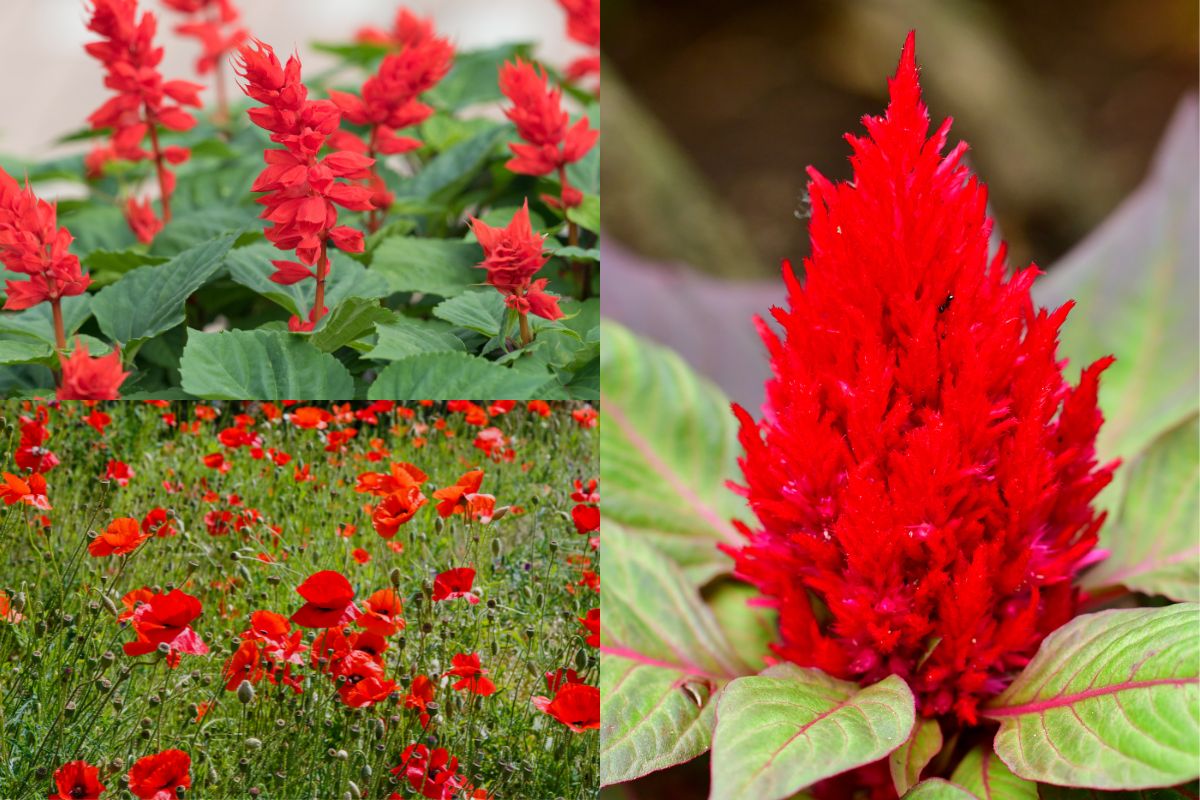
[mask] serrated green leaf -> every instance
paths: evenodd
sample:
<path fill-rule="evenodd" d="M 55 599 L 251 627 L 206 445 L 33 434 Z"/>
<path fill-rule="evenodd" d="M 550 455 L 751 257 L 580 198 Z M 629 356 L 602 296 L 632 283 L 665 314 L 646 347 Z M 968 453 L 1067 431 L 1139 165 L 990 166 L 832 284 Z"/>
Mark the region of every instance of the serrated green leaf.
<path fill-rule="evenodd" d="M 233 245 L 233 237 L 227 236 L 199 244 L 161 265 L 140 267 L 128 273 L 115 283 L 100 291 L 92 300 L 92 311 L 102 331 L 111 339 L 123 345 L 160 334 L 184 322 L 184 304 L 190 295 L 223 272 L 225 256 Z"/>
<path fill-rule="evenodd" d="M 600 262 L 600 252 L 598 248 L 586 248 L 567 246 L 551 251 L 554 257 L 570 260 L 583 260 L 596 262 Z"/>
<path fill-rule="evenodd" d="M 320 350 L 331 353 L 342 347 L 350 344 L 372 332 L 377 324 L 389 322 L 396 318 L 396 313 L 380 305 L 378 299 L 352 297 L 338 304 L 321 322 L 320 326 L 311 337 L 312 344 Z"/>
<path fill-rule="evenodd" d="M 255 220 L 255 208 L 224 205 L 216 205 L 180 214 L 172 219 L 155 237 L 149 249 L 150 254 L 156 256 L 173 256 L 213 239 L 230 237 L 235 240 L 240 234 L 262 226 L 261 221 Z"/>
<path fill-rule="evenodd" d="M 709 749 L 717 695 L 728 681 L 752 671 L 734 652 L 708 608 L 676 566 L 642 538 L 605 519 L 602 535 L 608 555 L 604 571 L 605 589 L 601 596 L 601 732 L 601 785 L 623 782 L 695 758 Z"/>
<path fill-rule="evenodd" d="M 89 270 L 125 273 L 141 266 L 164 264 L 169 259 L 158 256 L 153 256 L 134 250 L 113 251 L 103 250 L 94 250 L 81 259 L 82 266 Z"/>
<path fill-rule="evenodd" d="M 518 55 L 528 56 L 531 51 L 531 45 L 523 43 L 511 44 L 507 43 L 491 48 L 457 53 L 450 73 L 423 97 L 438 108 L 457 110 L 469 105 L 498 101 L 503 97 L 499 89 L 497 75 L 502 64 Z"/>
<path fill-rule="evenodd" d="M 268 243 L 260 242 L 231 251 L 226 260 L 231 278 L 236 282 L 267 298 L 294 315 L 306 318 L 315 300 L 316 280 L 306 280 L 287 286 L 271 282 L 270 275 L 275 271 L 271 260 L 294 260 L 289 253 L 281 252 Z M 326 307 L 333 308 L 352 296 L 369 299 L 384 298 L 390 293 L 386 281 L 372 270 L 367 269 L 353 259 L 335 254 L 332 258 L 330 271 L 326 281 Z"/>
<path fill-rule="evenodd" d="M 1177 601 L 1200 601 L 1200 541 L 1197 536 L 1200 513 L 1200 423 L 1194 415 L 1155 440 L 1133 463 L 1123 467 L 1125 474 L 1124 492 L 1116 519 L 1108 523 L 1106 541 L 1110 555 L 1085 576 L 1082 585 L 1092 588 L 1122 585 L 1139 592 L 1161 595 Z"/>
<path fill-rule="evenodd" d="M 1200 646 L 1200 604 L 1186 603 L 1161 608 L 1105 611 L 1077 617 L 1047 637 L 1034 658 L 1010 686 L 981 713 L 1001 724 L 994 743 L 995 751 L 1014 773 L 1028 780 L 1109 789 L 1137 789 L 1175 785 L 1200 777 Z"/>
<path fill-rule="evenodd" d="M 452 298 L 483 282 L 486 272 L 476 267 L 482 260 L 482 250 L 477 244 L 458 240 L 405 237 L 393 237 L 382 242 L 373 254 L 372 271 L 384 276 L 392 292 L 418 292 Z"/>
<path fill-rule="evenodd" d="M 637 531 L 682 566 L 692 579 L 700 584 L 729 568 L 729 562 L 716 548 L 718 542 L 740 545 L 742 540 L 729 521 L 744 512 L 743 504 L 724 484 L 736 474 L 737 441 L 735 421 L 721 392 L 696 374 L 673 353 L 638 338 L 619 325 L 605 320 L 601 326 L 601 413 L 605 434 L 600 441 L 606 517 Z"/>
<path fill-rule="evenodd" d="M 54 355 L 54 349 L 52 345 L 41 338 L 32 334 L 13 332 L 4 332 L 0 337 L 0 364 L 6 365 L 15 364 L 23 364 L 40 362 Z"/>
<path fill-rule="evenodd" d="M 599 233 L 601 221 L 600 202 L 600 196 L 592 194 L 585 194 L 581 205 L 568 209 L 567 218 L 582 228 L 595 233 Z"/>
<path fill-rule="evenodd" d="M 318 400 L 354 400 L 354 381 L 348 370 L 334 357 L 317 349 L 303 337 L 277 331 L 256 330 L 203 333 L 194 330 L 188 332 L 188 341 L 180 361 L 181 384 L 184 391 L 194 396 L 209 399 L 255 399 L 272 400 L 295 399 Z"/>
<path fill-rule="evenodd" d="M 481 291 L 467 292 L 439 303 L 433 310 L 433 314 L 440 319 L 490 337 L 498 336 L 503 326 L 505 311 L 504 297 L 492 288 Z"/>
<path fill-rule="evenodd" d="M 32 335 L 54 347 L 55 343 L 52 316 L 52 310 L 49 303 L 40 303 L 30 308 L 19 312 L 0 312 L 0 332 L 11 332 Z M 61 305 L 65 334 L 69 339 L 91 315 L 92 294 L 85 294 L 61 298 Z"/>
<path fill-rule="evenodd" d="M 719 699 L 713 741 L 711 800 L 781 800 L 818 781 L 885 757 L 905 741 L 915 725 L 915 700 L 905 681 L 894 674 L 867 688 L 831 678 L 818 670 L 800 668 L 790 664 L 779 664 L 756 676 L 739 678 L 728 685 Z"/>
<path fill-rule="evenodd" d="M 389 323 L 379 325 L 376 330 L 378 338 L 374 347 L 363 354 L 363 358 L 392 361 L 423 353 L 430 353 L 464 351 L 465 346 L 461 339 L 451 333 L 451 325 L 438 320 L 417 320 L 405 317 L 399 317 Z"/>
<path fill-rule="evenodd" d="M 521 400 L 543 398 L 542 390 L 555 381 L 549 372 L 524 373 L 468 354 L 456 353 L 427 353 L 396 360 L 381 372 L 367 393 L 370 399 L 414 400 L 419 399 L 456 399 L 466 397 Z"/>
<path fill-rule="evenodd" d="M 75 239 L 70 249 L 81 257 L 94 250 L 101 249 L 115 251 L 124 250 L 134 245 L 136 240 L 121 210 L 114 205 L 105 204 L 84 206 L 68 213 L 59 213 L 59 224 L 69 229 Z"/>
<path fill-rule="evenodd" d="M 396 192 L 397 200 L 402 203 L 407 198 L 426 200 L 440 194 L 468 184 L 481 170 L 505 135 L 505 128 L 497 125 L 455 145 L 432 159 L 413 177 L 400 183 Z"/>

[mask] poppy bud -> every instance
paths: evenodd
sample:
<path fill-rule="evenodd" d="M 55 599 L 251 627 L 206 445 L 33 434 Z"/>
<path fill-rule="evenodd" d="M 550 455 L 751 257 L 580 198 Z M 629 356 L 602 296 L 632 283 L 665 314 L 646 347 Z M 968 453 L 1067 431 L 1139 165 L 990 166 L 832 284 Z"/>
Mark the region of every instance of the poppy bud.
<path fill-rule="evenodd" d="M 155 695 L 151 695 L 148 699 L 149 704 L 156 707 L 162 703 L 161 699 L 156 693 Z"/>
<path fill-rule="evenodd" d="M 230 553 L 230 559 L 235 562 L 239 561 L 241 557 L 240 553 L 235 550 Z"/>
<path fill-rule="evenodd" d="M 65 714 L 69 718 L 74 716 L 76 709 L 76 705 L 74 701 L 68 701 L 64 707 Z"/>
<path fill-rule="evenodd" d="M 25 608 L 27 599 L 24 591 L 20 591 L 15 594 L 11 604 L 12 610 L 18 613 L 23 612 Z"/>
<path fill-rule="evenodd" d="M 260 739 L 253 737 L 248 737 L 245 741 L 245 745 L 252 750 L 260 750 L 262 747 L 262 742 Z"/>
<path fill-rule="evenodd" d="M 342 749 L 338 749 L 331 755 L 338 760 L 348 760 L 349 756 L 348 752 Z"/>
<path fill-rule="evenodd" d="M 588 654 L 582 650 L 577 650 L 574 658 L 576 666 L 579 671 L 586 669 L 588 662 Z"/>
<path fill-rule="evenodd" d="M 247 680 L 243 680 L 239 685 L 237 689 L 237 695 L 240 702 L 244 704 L 248 704 L 254 699 L 255 693 L 254 686 Z"/>
<path fill-rule="evenodd" d="M 164 657 L 170 653 L 170 645 L 165 642 L 160 642 L 156 647 L 156 652 Z"/>
<path fill-rule="evenodd" d="M 119 615 L 119 611 L 113 599 L 106 594 L 102 594 L 101 598 L 104 605 L 107 610 L 114 615 Z"/>
<path fill-rule="evenodd" d="M 506 516 L 510 509 L 510 506 L 503 506 L 495 509 L 491 518 L 491 522 L 496 522 Z"/>
<path fill-rule="evenodd" d="M 140 727 L 144 729 L 148 729 L 152 727 L 154 723 L 149 717 L 143 717 L 139 722 Z"/>
<path fill-rule="evenodd" d="M 558 550 L 559 544 L 556 540 L 552 540 L 548 543 L 548 547 L 551 554 L 554 554 Z"/>
<path fill-rule="evenodd" d="M 268 584 L 274 586 L 278 585 L 281 581 L 281 577 L 277 575 L 268 575 L 267 580 Z"/>
<path fill-rule="evenodd" d="M 360 775 L 363 780 L 369 780 L 373 774 L 373 770 L 369 764 L 364 764 L 360 771 Z"/>
<path fill-rule="evenodd" d="M 392 585 L 397 588 L 401 585 L 402 577 L 401 571 L 398 567 L 394 567 L 389 573 L 389 578 Z"/>

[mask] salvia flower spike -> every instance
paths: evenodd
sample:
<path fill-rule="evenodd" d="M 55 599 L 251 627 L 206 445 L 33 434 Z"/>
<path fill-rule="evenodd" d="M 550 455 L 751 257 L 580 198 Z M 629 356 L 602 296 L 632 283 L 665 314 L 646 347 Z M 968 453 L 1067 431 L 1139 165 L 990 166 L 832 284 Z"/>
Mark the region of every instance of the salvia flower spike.
<path fill-rule="evenodd" d="M 197 73 L 202 76 L 212 73 L 217 100 L 216 122 L 223 125 L 228 119 L 228 102 L 225 79 L 223 72 L 227 56 L 236 50 L 249 36 L 248 30 L 235 24 L 240 20 L 240 13 L 230 0 L 162 0 L 164 5 L 180 13 L 188 15 L 187 21 L 175 27 L 175 33 L 197 39 L 203 50 L 195 65 Z"/>
<path fill-rule="evenodd" d="M 239 48 L 238 73 L 244 79 L 243 92 L 264 106 L 249 110 L 249 116 L 256 125 L 270 132 L 271 141 L 283 146 L 265 151 L 266 168 L 259 176 L 251 190 L 264 193 L 257 201 L 266 207 L 261 216 L 270 223 L 264 234 L 279 250 L 294 250 L 300 262 L 274 261 L 273 281 L 287 286 L 310 278 L 316 281 L 315 301 L 306 321 L 294 315 L 288 323 L 291 331 L 311 331 L 328 310 L 324 304 L 326 284 L 330 266 L 329 244 L 346 252 L 363 253 L 364 235 L 356 229 L 337 225 L 338 214 L 335 204 L 357 211 L 373 211 L 370 187 L 337 182 L 339 178 L 357 180 L 369 177 L 373 159 L 351 151 L 335 151 L 321 158 L 319 153 L 340 123 L 340 113 L 333 101 L 308 99 L 308 90 L 301 80 L 301 63 L 294 54 L 283 67 L 271 47 L 257 40 Z"/>
<path fill-rule="evenodd" d="M 944 155 L 950 119 L 930 133 L 910 34 L 890 86 L 886 115 L 863 118 L 868 136 L 850 136 L 853 181 L 835 182 L 810 169 L 812 251 L 802 283 L 785 263 L 789 308 L 771 310 L 783 336 L 757 321 L 773 365 L 761 423 L 740 407 L 743 493 L 759 521 L 756 531 L 742 525 L 748 544 L 727 550 L 736 558 L 736 574 L 755 585 L 779 614 L 779 657 L 867 684 L 894 673 L 910 683 L 922 714 L 976 723 L 979 704 L 1000 691 L 1035 652 L 1042 638 L 1076 614 L 1080 597 L 1072 578 L 1103 555 L 1094 549 L 1103 517 L 1091 505 L 1117 464 L 1097 465 L 1093 443 L 1102 419 L 1096 403 L 1098 377 L 1112 357 L 1085 367 L 1076 387 L 1066 383 L 1056 351 L 1057 335 L 1071 307 L 1036 309 L 1029 295 L 1037 267 L 1007 273 L 1004 248 L 990 256 L 986 190 L 961 162 L 966 146 L 960 143 Z"/>

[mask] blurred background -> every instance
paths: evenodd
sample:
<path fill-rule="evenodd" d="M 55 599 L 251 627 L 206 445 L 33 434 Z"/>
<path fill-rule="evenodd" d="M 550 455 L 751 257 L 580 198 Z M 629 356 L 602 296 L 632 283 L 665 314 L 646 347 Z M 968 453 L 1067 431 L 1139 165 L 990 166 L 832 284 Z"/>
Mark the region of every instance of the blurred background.
<path fill-rule="evenodd" d="M 660 0 L 654 3 L 606 0 L 604 15 L 606 70 L 603 80 L 606 147 L 602 170 L 610 202 L 606 210 L 605 313 L 677 348 L 737 399 L 756 403 L 766 363 L 744 358 L 754 334 L 743 311 L 780 302 L 776 279 L 780 258 L 799 260 L 809 252 L 805 222 L 798 217 L 809 163 L 834 180 L 850 177 L 846 131 L 861 132 L 860 116 L 881 113 L 906 31 L 915 28 L 925 97 L 935 122 L 949 115 L 955 119 L 950 141 L 968 140 L 970 165 L 989 184 L 992 209 L 1015 264 L 1052 265 L 1106 218 L 1143 178 L 1179 100 L 1196 89 L 1198 16 L 1196 0 L 1095 0 L 1046 3 L 1039 0 L 858 0 L 851 2 L 808 0 Z M 690 329 L 683 345 L 673 335 L 699 310 L 710 316 L 738 318 Z M 691 277 L 692 272 L 726 279 L 771 281 L 730 286 Z M 682 311 L 663 297 L 685 298 L 691 307 Z"/>
<path fill-rule="evenodd" d="M 0 151 L 7 155 L 38 158 L 54 147 L 54 140 L 86 126 L 85 117 L 107 99 L 98 62 L 85 54 L 82 46 L 96 37 L 86 30 L 85 0 L 1 0 L 0 15 L 0 107 L 7 109 L 0 121 Z M 330 0 L 236 0 L 246 28 L 280 52 L 299 51 L 307 75 L 331 66 L 335 58 L 310 50 L 311 41 L 348 42 L 360 27 L 371 25 L 389 30 L 396 11 L 403 5 L 421 15 L 434 18 L 438 30 L 448 35 L 460 49 L 475 49 L 512 41 L 535 42 L 538 58 L 559 66 L 585 52 L 566 37 L 566 17 L 556 0 Z M 200 49 L 194 40 L 178 36 L 173 30 L 183 17 L 155 0 L 141 0 L 140 7 L 159 14 L 158 42 L 167 49 L 162 68 L 165 77 L 196 80 L 192 67 Z"/>

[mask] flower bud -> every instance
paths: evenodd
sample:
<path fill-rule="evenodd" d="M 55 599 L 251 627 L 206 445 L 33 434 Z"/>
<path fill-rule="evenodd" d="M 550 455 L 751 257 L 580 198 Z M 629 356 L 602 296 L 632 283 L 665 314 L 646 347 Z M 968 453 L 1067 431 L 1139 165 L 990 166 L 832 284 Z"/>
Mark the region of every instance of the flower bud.
<path fill-rule="evenodd" d="M 237 689 L 237 695 L 240 702 L 244 704 L 249 704 L 255 698 L 255 687 L 247 680 L 243 680 L 239 685 Z"/>

